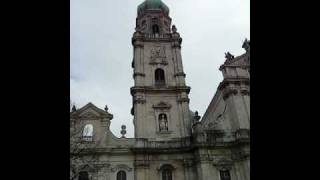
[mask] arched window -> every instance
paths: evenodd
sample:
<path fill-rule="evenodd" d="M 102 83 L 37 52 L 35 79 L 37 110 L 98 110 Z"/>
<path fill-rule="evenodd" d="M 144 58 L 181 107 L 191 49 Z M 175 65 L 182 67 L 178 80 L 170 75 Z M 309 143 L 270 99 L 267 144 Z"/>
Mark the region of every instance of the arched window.
<path fill-rule="evenodd" d="M 156 85 L 164 85 L 165 83 L 165 77 L 164 70 L 163 70 L 159 68 L 155 70 L 155 81 Z"/>
<path fill-rule="evenodd" d="M 159 130 L 162 131 L 168 131 L 168 124 L 167 115 L 163 113 L 159 114 L 158 121 L 159 119 Z"/>
<path fill-rule="evenodd" d="M 89 180 L 89 176 L 88 172 L 84 171 L 80 171 L 82 172 L 79 172 L 79 175 L 78 180 Z"/>
<path fill-rule="evenodd" d="M 172 180 L 172 171 L 169 169 L 164 169 L 162 172 L 162 180 Z"/>
<path fill-rule="evenodd" d="M 229 170 L 220 170 L 220 179 L 223 180 L 231 180 L 231 178 Z"/>
<path fill-rule="evenodd" d="M 159 26 L 156 24 L 155 23 L 152 27 L 152 30 L 153 34 L 159 34 Z"/>
<path fill-rule="evenodd" d="M 93 137 L 92 139 L 93 135 L 93 126 L 92 124 L 88 124 L 84 126 L 83 131 L 83 139 L 87 141 L 92 141 Z"/>
<path fill-rule="evenodd" d="M 117 174 L 117 180 L 126 180 L 126 175 L 125 171 L 119 171 Z"/>

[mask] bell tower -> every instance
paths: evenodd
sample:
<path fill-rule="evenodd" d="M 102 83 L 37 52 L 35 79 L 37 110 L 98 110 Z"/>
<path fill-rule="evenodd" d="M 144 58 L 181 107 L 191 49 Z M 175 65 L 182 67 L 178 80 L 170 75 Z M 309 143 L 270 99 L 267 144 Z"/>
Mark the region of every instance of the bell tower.
<path fill-rule="evenodd" d="M 133 106 L 131 112 L 134 117 L 135 134 L 135 138 L 146 138 L 154 140 L 164 140 L 174 138 L 186 137 L 191 135 L 191 120 L 189 110 L 189 100 L 188 95 L 190 91 L 190 87 L 186 86 L 185 81 L 185 74 L 183 70 L 181 54 L 181 45 L 182 39 L 177 31 L 177 28 L 173 25 L 171 28 L 171 19 L 169 16 L 169 8 L 160 0 L 146 0 L 138 6 L 135 31 L 132 38 L 132 44 L 134 48 L 134 55 L 132 65 L 133 71 L 134 85 L 131 89 L 131 94 L 133 98 Z"/>

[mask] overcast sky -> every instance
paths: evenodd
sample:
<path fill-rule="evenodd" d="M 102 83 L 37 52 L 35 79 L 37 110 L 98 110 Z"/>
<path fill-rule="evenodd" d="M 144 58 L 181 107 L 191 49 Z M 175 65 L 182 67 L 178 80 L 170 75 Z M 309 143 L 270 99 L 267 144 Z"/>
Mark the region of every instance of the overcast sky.
<path fill-rule="evenodd" d="M 134 31 L 138 5 L 145 0 L 70 0 L 71 18 L 70 46 L 71 54 L 70 61 L 71 65 L 70 88 L 71 99 L 79 108 L 90 102 L 103 109 L 106 103 L 114 117 L 111 123 L 111 131 L 119 137 L 122 123 L 127 126 L 127 137 L 134 137 L 133 116 L 129 113 L 132 106 L 132 98 L 130 94 L 130 89 L 133 85 L 131 62 L 133 58 L 133 48 L 131 44 L 131 39 Z M 241 47 L 243 41 L 246 37 L 250 40 L 250 0 L 161 0 L 169 7 L 171 20 L 176 26 L 183 40 L 182 45 L 182 57 L 187 86 L 191 86 L 190 99 L 190 109 L 193 111 L 197 110 L 202 117 L 214 95 L 218 85 L 222 80 L 222 75 L 218 68 L 225 60 L 224 53 L 228 51 L 237 56 L 245 52 Z"/>

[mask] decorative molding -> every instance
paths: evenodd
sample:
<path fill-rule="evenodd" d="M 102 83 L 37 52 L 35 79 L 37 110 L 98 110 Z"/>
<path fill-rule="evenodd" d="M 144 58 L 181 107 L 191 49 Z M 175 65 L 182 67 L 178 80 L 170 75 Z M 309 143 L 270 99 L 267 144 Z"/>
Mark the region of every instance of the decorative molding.
<path fill-rule="evenodd" d="M 157 64 L 164 65 L 168 65 L 168 63 L 164 57 L 163 59 L 157 60 L 151 60 L 149 64 L 152 65 L 159 65 Z"/>
<path fill-rule="evenodd" d="M 136 72 L 133 74 L 133 78 L 137 77 L 135 76 L 140 76 L 145 77 L 145 74 L 143 73 Z"/>
<path fill-rule="evenodd" d="M 229 88 L 227 90 L 226 88 L 223 92 L 223 99 L 225 100 L 231 95 L 235 95 L 239 92 L 238 91 L 237 89 Z"/>
<path fill-rule="evenodd" d="M 170 109 L 171 107 L 171 105 L 165 102 L 162 101 L 157 104 L 152 106 L 154 109 Z"/>
<path fill-rule="evenodd" d="M 136 95 L 138 96 L 134 96 L 133 99 L 133 103 L 136 104 L 144 104 L 146 101 L 145 97 L 141 95 Z"/>
<path fill-rule="evenodd" d="M 183 98 L 178 98 L 177 101 L 179 103 L 187 102 L 188 104 L 190 101 L 191 100 L 187 97 L 181 97 Z"/>
<path fill-rule="evenodd" d="M 219 162 L 214 162 L 213 165 L 214 166 L 219 170 L 229 170 L 229 172 L 232 168 L 234 163 L 232 162 L 234 161 L 232 161 L 224 158 L 218 161 Z"/>
<path fill-rule="evenodd" d="M 133 88 L 132 86 L 130 90 L 131 94 L 132 95 L 133 95 L 138 92 L 144 93 L 147 92 L 160 92 L 177 93 L 186 92 L 188 95 L 190 92 L 190 90 L 191 88 L 187 86 L 168 86 L 164 88 L 161 88 L 153 86 L 134 86 Z"/>
<path fill-rule="evenodd" d="M 241 89 L 240 91 L 242 95 L 250 95 L 250 93 L 249 89 Z"/>
<path fill-rule="evenodd" d="M 175 74 L 174 73 L 174 77 L 181 76 L 186 77 L 186 74 L 183 72 L 179 72 Z"/>
<path fill-rule="evenodd" d="M 135 160 L 134 165 L 135 168 L 149 168 L 150 164 L 149 161 L 145 160 Z"/>
<path fill-rule="evenodd" d="M 170 164 L 166 163 L 164 164 L 160 164 L 160 166 L 156 169 L 159 171 L 166 170 L 164 169 L 169 169 L 173 171 L 177 169 L 178 168 Z"/>
<path fill-rule="evenodd" d="M 111 168 L 111 172 L 116 172 L 120 170 L 124 170 L 128 172 L 132 171 L 133 168 L 132 168 L 125 164 L 120 164 L 118 165 L 114 166 L 116 167 Z"/>
<path fill-rule="evenodd" d="M 171 131 L 157 131 L 156 133 L 161 135 L 170 134 L 173 132 Z"/>

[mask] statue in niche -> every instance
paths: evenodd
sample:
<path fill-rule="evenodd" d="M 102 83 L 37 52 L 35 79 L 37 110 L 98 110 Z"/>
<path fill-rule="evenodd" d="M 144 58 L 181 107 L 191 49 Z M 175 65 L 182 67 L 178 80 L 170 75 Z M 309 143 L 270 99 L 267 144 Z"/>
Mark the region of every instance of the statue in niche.
<path fill-rule="evenodd" d="M 160 132 L 164 131 L 168 131 L 168 124 L 167 115 L 165 114 L 160 114 L 159 117 L 159 126 Z"/>

